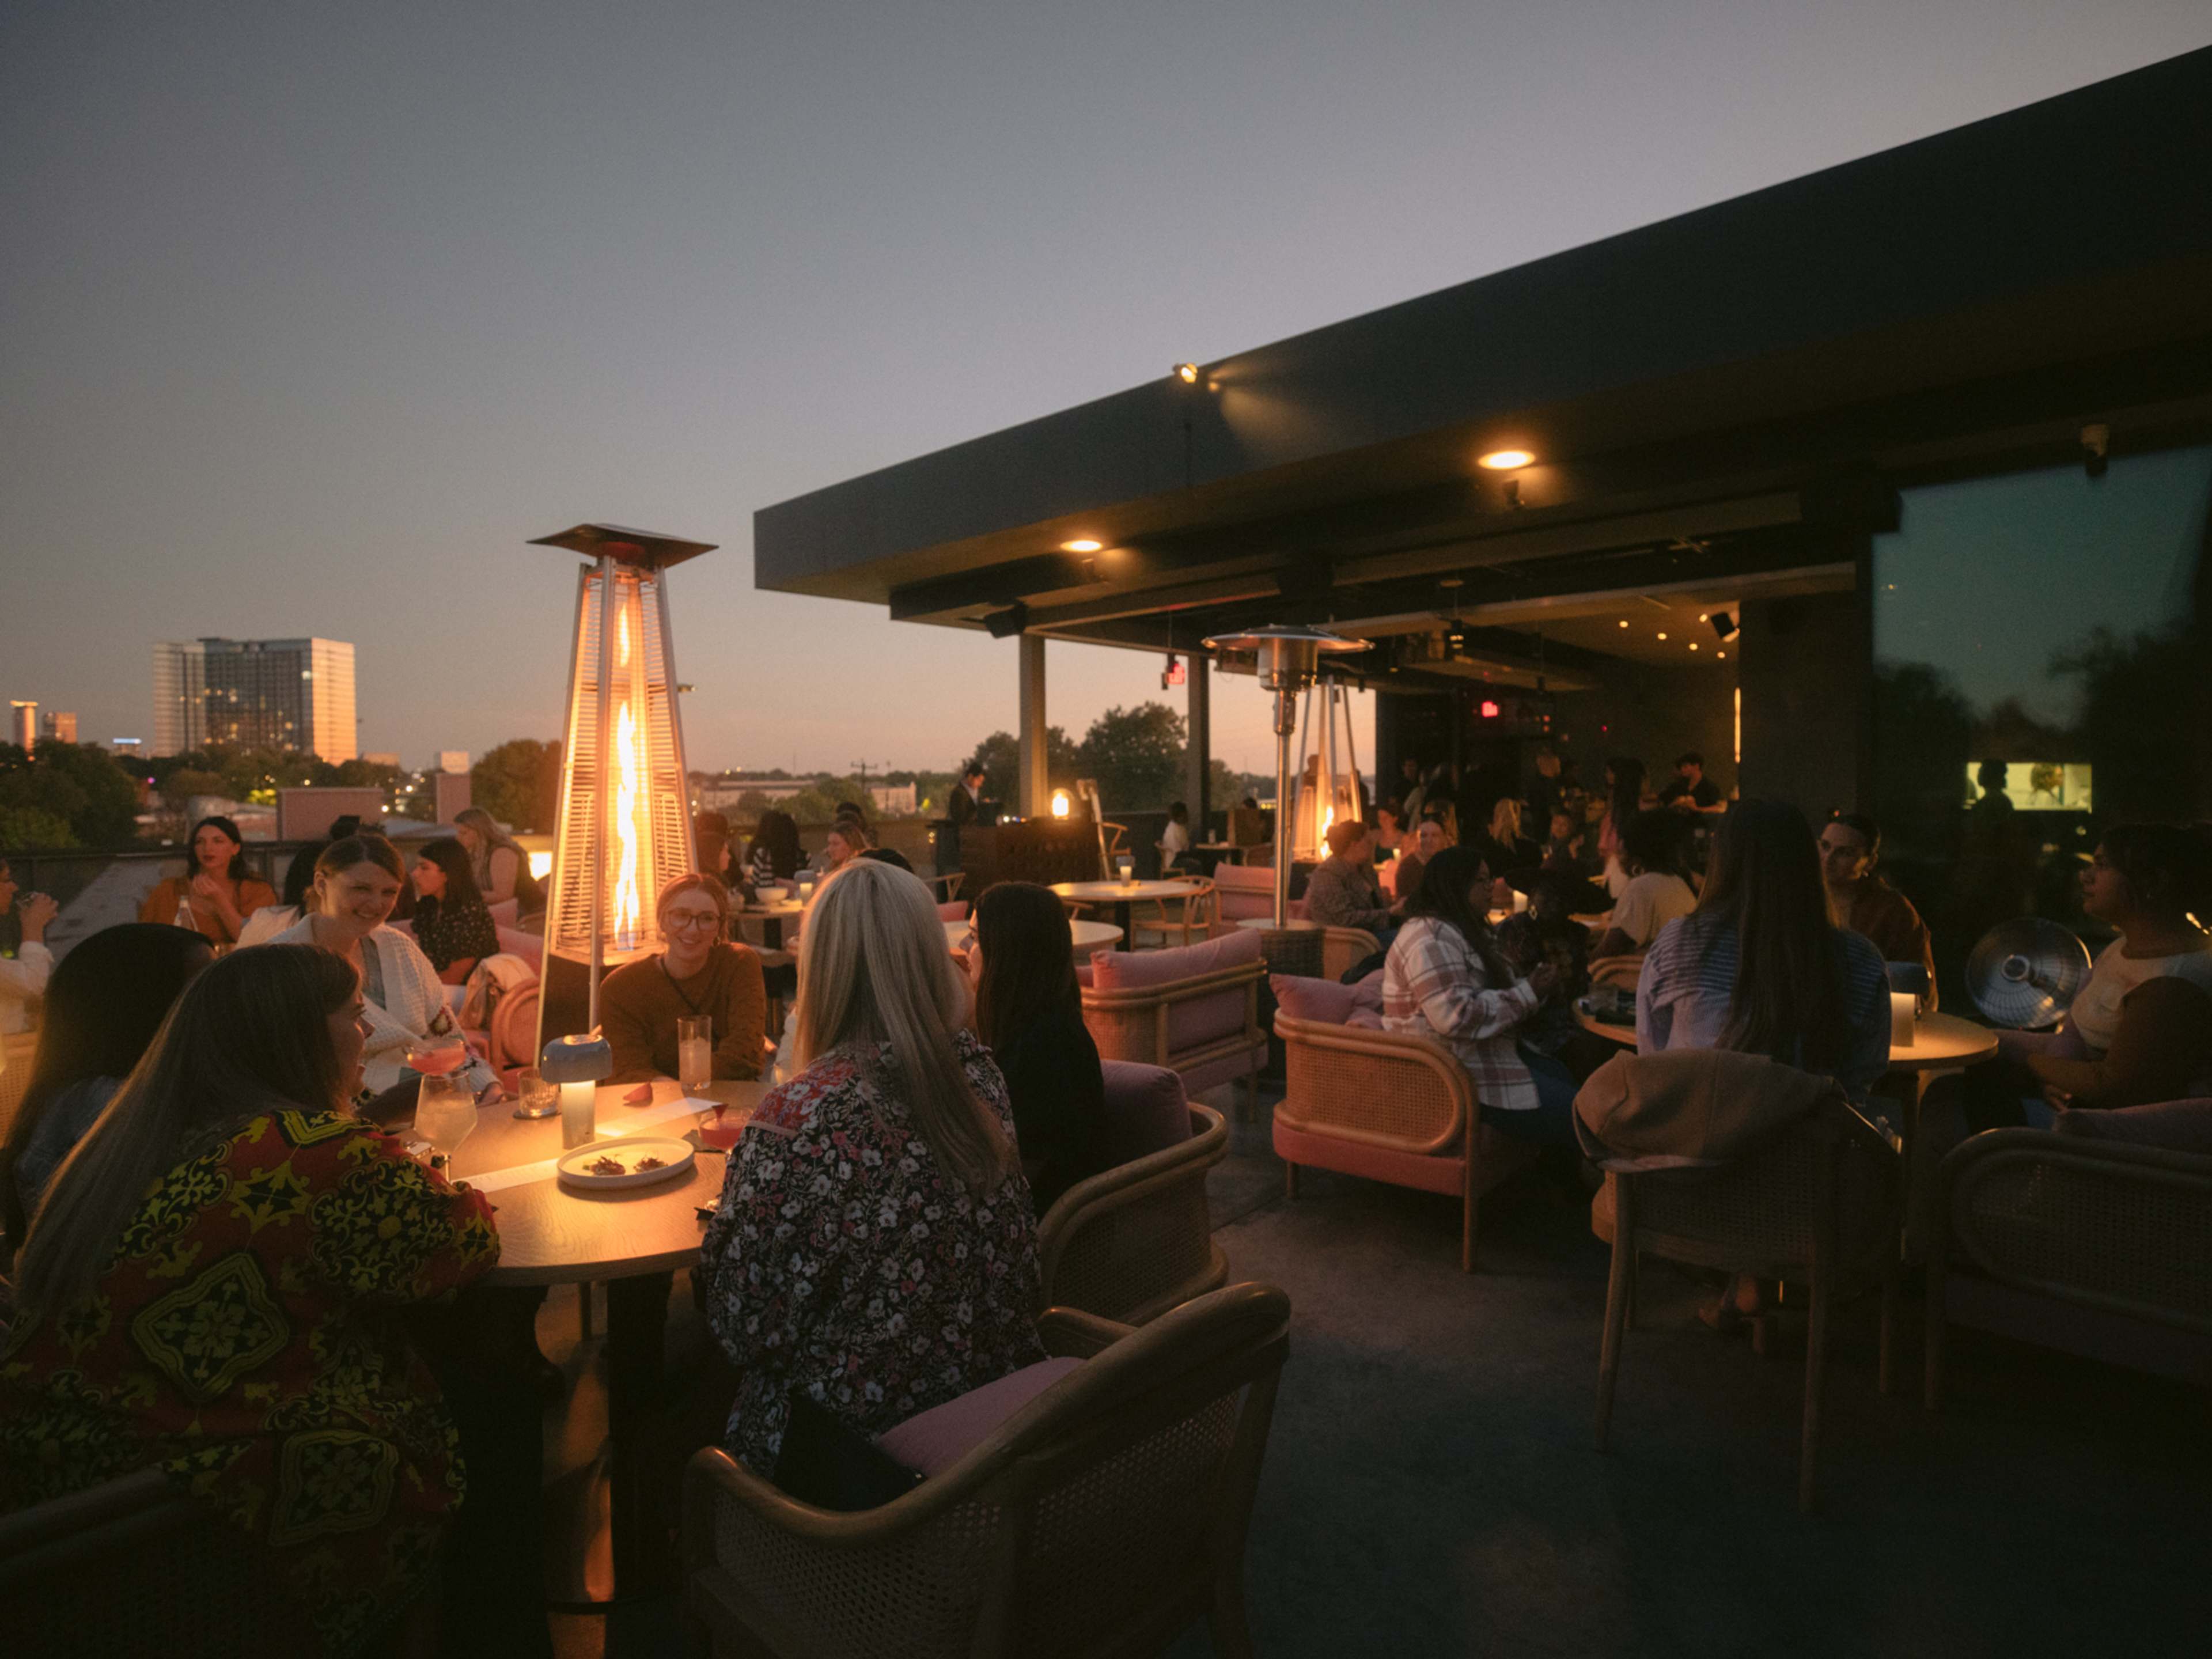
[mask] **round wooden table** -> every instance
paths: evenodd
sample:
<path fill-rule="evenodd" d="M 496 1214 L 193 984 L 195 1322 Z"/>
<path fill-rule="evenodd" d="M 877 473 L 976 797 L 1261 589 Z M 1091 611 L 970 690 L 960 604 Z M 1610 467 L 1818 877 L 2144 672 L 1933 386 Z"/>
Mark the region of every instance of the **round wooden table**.
<path fill-rule="evenodd" d="M 560 1119 L 517 1120 L 509 1100 L 480 1109 L 477 1127 L 453 1155 L 451 1173 L 459 1182 L 522 1168 L 526 1179 L 488 1190 L 501 1243 L 501 1261 L 483 1277 L 486 1285 L 530 1287 L 607 1282 L 608 1531 L 613 1579 L 558 1599 L 588 1604 L 618 1599 L 646 1583 L 642 1496 L 637 1486 L 636 1437 L 659 1389 L 671 1273 L 696 1262 L 704 1224 L 696 1210 L 718 1200 L 724 1182 L 726 1155 L 702 1148 L 688 1174 L 654 1185 L 606 1191 L 580 1190 L 562 1185 L 547 1164 L 563 1152 Z M 713 1119 L 708 1112 L 655 1115 L 685 1097 L 678 1082 L 656 1079 L 646 1103 L 627 1103 L 638 1085 L 603 1085 L 595 1098 L 596 1139 L 611 1139 L 644 1133 L 680 1138 Z M 762 1082 L 728 1082 L 708 1085 L 703 1093 L 725 1105 L 720 1132 L 740 1129 L 768 1089 Z"/>
<path fill-rule="evenodd" d="M 1911 1047 L 1891 1046 L 1888 1065 L 1891 1071 L 1920 1073 L 1964 1068 L 1995 1054 L 1998 1045 L 1996 1031 L 1955 1016 L 1936 1012 L 1917 1018 Z"/>
<path fill-rule="evenodd" d="M 1633 1024 L 1625 1025 L 1602 1020 L 1585 1012 L 1577 1000 L 1573 1006 L 1574 1018 L 1581 1028 L 1596 1036 L 1626 1048 L 1635 1048 L 1638 1040 Z"/>
<path fill-rule="evenodd" d="M 783 923 L 803 917 L 806 905 L 795 898 L 780 900 L 769 903 L 750 905 L 732 910 L 731 918 L 734 925 L 750 921 L 761 924 L 763 948 L 772 950 L 783 950 Z"/>
<path fill-rule="evenodd" d="M 1303 917 L 1290 918 L 1279 927 L 1270 916 L 1237 918 L 1234 924 L 1240 928 L 1263 931 L 1319 931 L 1324 929 L 1324 924 Z"/>
<path fill-rule="evenodd" d="M 1069 922 L 1073 945 L 1078 953 L 1116 943 L 1123 937 L 1122 930 L 1112 924 L 1074 917 Z M 943 924 L 949 948 L 957 951 L 973 930 L 973 921 L 947 921 Z"/>
<path fill-rule="evenodd" d="M 1113 905 L 1115 921 L 1121 934 L 1120 948 L 1126 950 L 1133 926 L 1132 907 L 1134 903 L 1188 896 L 1200 890 L 1204 883 L 1194 878 L 1170 878 L 1126 882 L 1093 881 L 1052 884 L 1050 890 L 1064 900 L 1082 903 Z"/>

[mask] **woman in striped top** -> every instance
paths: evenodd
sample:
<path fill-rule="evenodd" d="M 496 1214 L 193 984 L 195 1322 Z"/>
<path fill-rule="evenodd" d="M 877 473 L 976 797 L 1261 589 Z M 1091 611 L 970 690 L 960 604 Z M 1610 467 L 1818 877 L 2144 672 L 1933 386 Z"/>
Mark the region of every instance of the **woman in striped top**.
<path fill-rule="evenodd" d="M 1869 941 L 1831 922 L 1816 842 L 1804 814 L 1793 805 L 1773 800 L 1745 800 L 1728 814 L 1717 830 L 1704 891 L 1693 912 L 1665 926 L 1646 956 L 1637 1000 L 1638 1051 L 1646 1054 L 1685 1048 L 1719 1048 L 1768 1056 L 1785 1064 L 1836 1078 L 1853 1100 L 1861 1102 L 1887 1067 L 1890 1032 L 1888 986 L 1881 955 Z"/>

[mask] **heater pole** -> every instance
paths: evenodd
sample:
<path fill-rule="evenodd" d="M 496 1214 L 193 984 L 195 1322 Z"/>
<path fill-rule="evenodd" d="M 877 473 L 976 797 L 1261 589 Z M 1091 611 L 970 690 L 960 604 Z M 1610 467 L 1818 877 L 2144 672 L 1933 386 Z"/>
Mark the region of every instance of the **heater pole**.
<path fill-rule="evenodd" d="M 600 1028 L 599 996 L 605 956 L 605 870 L 612 819 L 612 791 L 608 779 L 611 759 L 610 731 L 613 637 L 610 622 L 613 561 L 604 553 L 599 558 L 599 650 L 594 785 L 594 852 L 591 876 L 591 945 L 587 1016 L 589 1030 L 595 1034 Z"/>
<path fill-rule="evenodd" d="M 1276 695 L 1277 770 L 1274 876 L 1273 921 L 1278 931 L 1287 924 L 1292 844 L 1291 819 L 1294 810 L 1291 798 L 1291 742 L 1297 715 L 1297 694 L 1294 686 L 1284 686 Z"/>

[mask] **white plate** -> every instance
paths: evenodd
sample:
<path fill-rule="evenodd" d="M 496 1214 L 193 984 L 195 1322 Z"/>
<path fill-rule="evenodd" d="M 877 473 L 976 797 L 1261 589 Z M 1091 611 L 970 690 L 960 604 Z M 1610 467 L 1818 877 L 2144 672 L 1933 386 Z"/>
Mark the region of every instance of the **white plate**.
<path fill-rule="evenodd" d="M 696 1151 L 687 1140 L 665 1137 L 638 1135 L 596 1141 L 563 1154 L 556 1163 L 557 1178 L 575 1186 L 593 1188 L 620 1188 L 658 1182 L 690 1171 Z M 615 1158 L 624 1166 L 623 1174 L 592 1173 L 587 1167 L 600 1158 Z M 635 1167 L 641 1158 L 648 1157 L 662 1159 L 660 1166 L 640 1171 Z"/>

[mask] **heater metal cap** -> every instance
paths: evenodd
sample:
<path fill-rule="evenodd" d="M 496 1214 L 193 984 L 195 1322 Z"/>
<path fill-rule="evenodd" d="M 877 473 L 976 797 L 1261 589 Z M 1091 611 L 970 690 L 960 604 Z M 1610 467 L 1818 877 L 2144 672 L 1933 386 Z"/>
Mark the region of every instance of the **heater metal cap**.
<path fill-rule="evenodd" d="M 659 570 L 714 550 L 717 544 L 686 540 L 667 535 L 608 524 L 586 523 L 547 537 L 532 539 L 529 544 L 556 546 L 591 557 L 609 556 L 617 562 Z"/>
<path fill-rule="evenodd" d="M 1271 624 L 1204 640 L 1205 647 L 1213 650 L 1255 653 L 1259 679 L 1267 689 L 1279 690 L 1302 689 L 1314 682 L 1322 654 L 1363 651 L 1369 648 L 1365 641 L 1348 639 L 1317 627 Z"/>
<path fill-rule="evenodd" d="M 538 1070 L 545 1081 L 558 1084 L 605 1081 L 615 1070 L 611 1045 L 602 1036 L 595 1033 L 568 1036 L 556 1038 L 544 1045 Z"/>

